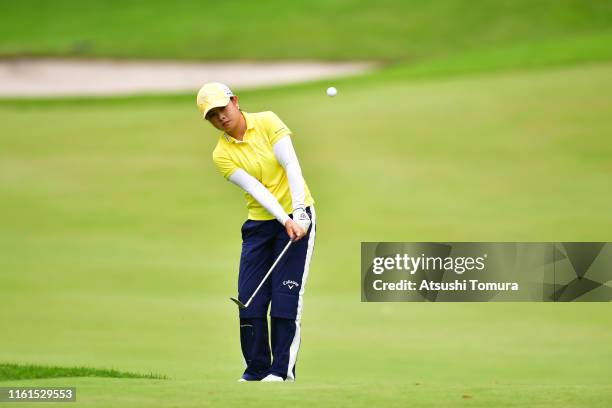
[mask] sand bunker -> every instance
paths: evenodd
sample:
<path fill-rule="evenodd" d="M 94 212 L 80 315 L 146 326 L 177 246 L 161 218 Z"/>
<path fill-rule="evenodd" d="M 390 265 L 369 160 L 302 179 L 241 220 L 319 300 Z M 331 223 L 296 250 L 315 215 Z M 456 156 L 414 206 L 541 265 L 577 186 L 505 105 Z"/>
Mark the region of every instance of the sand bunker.
<path fill-rule="evenodd" d="M 98 96 L 195 92 L 204 82 L 219 81 L 239 89 L 249 89 L 275 85 L 295 83 L 328 78 L 335 78 L 364 72 L 373 68 L 375 64 L 366 62 L 335 63 L 331 62 L 218 62 L 205 63 L 154 61 L 74 60 L 44 59 L 15 59 L 13 60 L 0 60 L 0 97 L 21 97 Z"/>

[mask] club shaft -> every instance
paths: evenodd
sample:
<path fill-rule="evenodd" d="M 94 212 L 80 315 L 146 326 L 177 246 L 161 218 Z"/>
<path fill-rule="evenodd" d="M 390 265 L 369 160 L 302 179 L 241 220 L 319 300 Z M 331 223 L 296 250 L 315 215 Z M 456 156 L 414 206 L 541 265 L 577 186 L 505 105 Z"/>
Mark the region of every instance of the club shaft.
<path fill-rule="evenodd" d="M 249 299 L 245 304 L 245 307 L 248 307 L 252 300 L 256 295 L 267 279 L 272 272 L 275 267 L 281 259 L 292 243 L 292 241 L 290 240 L 279 255 L 262 280 Z"/>

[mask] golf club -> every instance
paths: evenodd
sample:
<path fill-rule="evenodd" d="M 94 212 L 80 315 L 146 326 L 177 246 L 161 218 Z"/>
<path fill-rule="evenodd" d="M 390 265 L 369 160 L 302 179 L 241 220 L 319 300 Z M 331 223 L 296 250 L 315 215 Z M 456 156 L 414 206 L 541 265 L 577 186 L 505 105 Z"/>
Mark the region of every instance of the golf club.
<path fill-rule="evenodd" d="M 293 242 L 290 240 L 279 255 L 262 280 L 251 296 L 246 303 L 242 303 L 241 301 L 236 298 L 230 297 L 230 301 L 231 299 L 241 309 L 247 308 L 273 270 L 288 249 Z"/>

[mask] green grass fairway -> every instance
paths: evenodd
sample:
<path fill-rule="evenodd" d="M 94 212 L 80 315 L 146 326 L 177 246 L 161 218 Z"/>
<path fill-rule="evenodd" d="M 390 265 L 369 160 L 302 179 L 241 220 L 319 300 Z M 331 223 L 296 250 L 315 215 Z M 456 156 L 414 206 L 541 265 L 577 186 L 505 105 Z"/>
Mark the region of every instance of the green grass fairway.
<path fill-rule="evenodd" d="M 88 367 L 68 367 L 44 366 L 29 364 L 20 364 L 2 363 L 0 366 L 0 381 L 15 380 L 41 379 L 54 378 L 79 377 L 94 377 L 117 378 L 136 378 L 159 379 L 166 379 L 166 377 L 153 374 L 145 374 L 122 372 L 115 370 L 96 369 Z"/>
<path fill-rule="evenodd" d="M 443 59 L 483 49 L 489 51 L 514 46 L 542 46 L 536 53 L 546 58 L 551 43 L 559 47 L 578 41 L 588 44 L 604 34 L 609 45 L 612 34 L 612 9 L 609 2 L 598 0 L 515 0 L 502 2 L 489 0 L 434 0 L 426 2 L 415 0 L 384 0 L 375 2 L 364 0 L 312 0 L 306 3 L 277 0 L 216 2 L 189 0 L 172 1 L 152 0 L 145 2 L 130 0 L 108 0 L 101 2 L 85 2 L 74 0 L 38 1 L 25 0 L 16 2 L 3 1 L 0 16 L 0 56 L 38 55 L 134 58 L 237 59 L 329 59 L 333 60 L 356 59 L 415 62 Z M 574 46 L 565 50 L 565 59 L 584 57 Z M 604 51 L 608 59 L 612 57 L 612 48 L 608 45 Z M 589 53 L 589 58 L 598 59 L 598 55 Z"/>
<path fill-rule="evenodd" d="M 71 367 L 76 366 L 165 375 L 170 379 L 80 378 L 3 381 L 0 385 L 76 385 L 79 406 L 97 407 L 204 406 L 277 407 L 381 406 L 552 407 L 608 407 L 612 405 L 612 309 L 608 303 L 360 304 L 359 241 L 444 241 L 487 240 L 522 241 L 611 240 L 612 222 L 612 122 L 609 115 L 612 91 L 612 63 L 595 64 L 415 82 L 383 76 L 382 80 L 344 81 L 338 98 L 326 98 L 323 87 L 312 85 L 244 93 L 240 103 L 246 111 L 275 110 L 293 130 L 302 168 L 317 201 L 318 237 L 305 302 L 302 345 L 295 384 L 236 384 L 242 368 L 236 309 L 227 297 L 234 295 L 240 242 L 239 229 L 246 215 L 241 192 L 216 174 L 210 159 L 217 132 L 199 120 L 193 94 L 185 97 L 99 101 L 5 101 L 0 103 L 0 249 L 0 362 Z"/>

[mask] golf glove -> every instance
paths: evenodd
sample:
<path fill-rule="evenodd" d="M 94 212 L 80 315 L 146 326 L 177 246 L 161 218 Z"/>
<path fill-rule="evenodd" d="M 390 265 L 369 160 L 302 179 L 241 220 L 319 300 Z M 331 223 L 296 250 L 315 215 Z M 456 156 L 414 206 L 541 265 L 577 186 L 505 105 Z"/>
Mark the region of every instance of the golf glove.
<path fill-rule="evenodd" d="M 307 233 L 309 228 L 311 224 L 311 220 L 309 216 L 306 212 L 304 208 L 299 207 L 294 210 L 293 215 L 293 221 L 295 222 Z"/>

